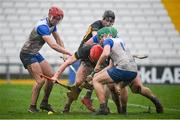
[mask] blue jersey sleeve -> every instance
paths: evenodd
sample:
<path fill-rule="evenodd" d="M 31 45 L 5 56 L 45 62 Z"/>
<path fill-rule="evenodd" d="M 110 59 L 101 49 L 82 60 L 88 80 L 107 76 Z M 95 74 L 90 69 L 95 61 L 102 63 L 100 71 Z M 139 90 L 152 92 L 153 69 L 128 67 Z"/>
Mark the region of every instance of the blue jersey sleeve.
<path fill-rule="evenodd" d="M 57 32 L 57 27 L 55 26 L 52 32 Z"/>
<path fill-rule="evenodd" d="M 48 27 L 48 26 L 45 25 L 41 25 L 37 27 L 37 33 L 42 36 L 46 35 L 50 35 L 50 31 Z"/>
<path fill-rule="evenodd" d="M 108 38 L 104 40 L 103 45 L 103 46 L 108 45 L 110 45 L 111 49 L 112 48 L 114 43 L 112 39 L 110 38 Z"/>
<path fill-rule="evenodd" d="M 92 40 L 93 38 L 93 43 L 99 43 L 99 41 L 97 35 L 93 36 Z"/>

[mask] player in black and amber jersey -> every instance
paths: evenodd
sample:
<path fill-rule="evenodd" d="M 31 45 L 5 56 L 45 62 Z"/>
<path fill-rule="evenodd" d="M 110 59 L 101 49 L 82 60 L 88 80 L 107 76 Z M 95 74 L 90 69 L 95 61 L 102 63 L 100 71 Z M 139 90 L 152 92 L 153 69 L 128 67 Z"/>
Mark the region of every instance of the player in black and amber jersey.
<path fill-rule="evenodd" d="M 94 22 L 89 26 L 87 31 L 84 37 L 83 36 L 83 40 L 82 40 L 80 45 L 79 48 L 83 46 L 83 44 L 87 41 L 92 37 L 96 35 L 98 30 L 104 27 L 108 27 L 113 26 L 113 25 L 115 21 L 115 16 L 114 12 L 110 10 L 106 10 L 103 15 L 102 18 L 102 20 L 98 20 Z"/>
<path fill-rule="evenodd" d="M 104 27 L 108 27 L 113 26 L 113 25 L 115 21 L 115 13 L 111 10 L 106 10 L 103 15 L 102 18 L 102 20 L 98 20 L 94 22 L 89 26 L 87 31 L 81 42 L 81 43 L 78 49 L 82 48 L 86 41 L 87 41 L 92 37 L 96 35 L 97 35 L 97 31 L 102 28 Z M 84 81 L 88 74 L 87 69 L 89 69 L 87 65 L 84 61 L 81 61 L 81 63 L 77 71 L 76 76 L 76 81 Z M 84 98 L 82 99 L 82 103 L 91 111 L 95 111 L 95 110 L 92 105 L 91 99 L 90 99 L 92 94 L 92 90 L 88 90 Z M 71 105 L 74 100 L 69 97 L 68 95 L 68 101 L 65 106 L 63 112 L 69 112 L 70 108 Z"/>
<path fill-rule="evenodd" d="M 111 10 L 106 10 L 103 15 L 102 18 L 102 20 L 98 20 L 93 23 L 89 26 L 87 31 L 81 42 L 80 46 L 78 47 L 81 48 L 84 44 L 84 43 L 90 39 L 92 37 L 96 35 L 97 35 L 97 31 L 104 27 L 108 27 L 113 26 L 113 25 L 115 21 L 115 13 Z M 92 90 L 89 90 L 81 101 L 89 110 L 94 111 L 92 104 L 91 98 L 90 100 L 92 94 Z M 80 70 L 83 66 L 84 68 L 83 63 L 84 62 L 81 62 L 81 64 L 79 68 Z"/>

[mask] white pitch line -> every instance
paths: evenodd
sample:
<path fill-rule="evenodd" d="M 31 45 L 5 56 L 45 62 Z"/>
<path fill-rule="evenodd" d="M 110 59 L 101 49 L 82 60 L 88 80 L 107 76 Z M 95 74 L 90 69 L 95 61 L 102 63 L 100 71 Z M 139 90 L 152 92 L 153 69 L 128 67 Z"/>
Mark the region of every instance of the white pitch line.
<path fill-rule="evenodd" d="M 138 104 L 134 104 L 128 103 L 128 106 L 138 107 L 146 109 L 149 107 L 147 106 L 140 105 Z"/>
<path fill-rule="evenodd" d="M 133 104 L 129 103 L 128 105 L 130 106 L 139 107 L 147 109 L 149 106 L 146 106 L 137 104 Z M 164 108 L 164 111 L 168 110 L 169 111 L 175 111 L 180 112 L 180 109 L 170 108 L 166 108 L 168 107 Z M 156 108 L 151 106 L 152 109 L 154 109 Z"/>
<path fill-rule="evenodd" d="M 150 107 L 148 106 L 147 106 L 136 104 L 128 103 L 128 106 L 138 107 L 142 108 L 147 109 Z M 180 109 L 172 108 L 166 108 L 168 107 L 164 108 L 164 111 L 173 111 L 180 112 Z M 94 100 L 99 100 L 97 98 L 93 97 L 91 98 Z M 111 103 L 115 103 L 110 99 L 109 102 Z M 156 108 L 151 106 L 150 105 L 151 109 L 155 109 Z M 83 96 L 79 96 L 82 98 L 83 98 Z"/>

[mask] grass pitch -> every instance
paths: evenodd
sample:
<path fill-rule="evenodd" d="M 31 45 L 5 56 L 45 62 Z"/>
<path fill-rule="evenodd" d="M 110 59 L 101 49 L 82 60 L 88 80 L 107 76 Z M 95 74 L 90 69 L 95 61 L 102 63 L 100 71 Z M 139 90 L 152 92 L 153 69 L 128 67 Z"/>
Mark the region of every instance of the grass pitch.
<path fill-rule="evenodd" d="M 21 85 L 5 84 L 1 84 L 0 87 L 0 119 L 56 119 L 180 119 L 180 85 L 145 85 L 147 86 L 156 94 L 161 101 L 164 107 L 164 113 L 162 114 L 157 114 L 155 111 L 154 105 L 147 99 L 141 96 L 136 94 L 132 94 L 132 93 L 129 89 L 128 110 L 128 115 L 121 115 L 117 114 L 115 104 L 110 100 L 108 104 L 110 108 L 111 112 L 111 114 L 105 116 L 101 115 L 102 116 L 96 116 L 92 114 L 94 113 L 89 112 L 81 103 L 80 101 L 83 96 L 84 95 L 86 90 L 83 90 L 78 100 L 72 104 L 72 105 L 70 113 L 66 114 L 61 113 L 62 110 L 66 100 L 66 94 L 67 90 L 58 85 L 55 85 L 53 89 L 50 97 L 49 102 L 57 112 L 51 115 L 48 115 L 47 112 L 41 112 L 34 114 L 26 112 L 30 102 L 30 101 L 32 85 Z M 99 107 L 99 103 L 94 93 L 93 95 L 93 105 L 97 108 Z M 40 98 L 38 102 L 38 107 L 43 95 L 43 91 L 41 91 Z M 149 107 L 147 106 L 150 106 L 150 112 L 151 113 L 147 112 Z"/>

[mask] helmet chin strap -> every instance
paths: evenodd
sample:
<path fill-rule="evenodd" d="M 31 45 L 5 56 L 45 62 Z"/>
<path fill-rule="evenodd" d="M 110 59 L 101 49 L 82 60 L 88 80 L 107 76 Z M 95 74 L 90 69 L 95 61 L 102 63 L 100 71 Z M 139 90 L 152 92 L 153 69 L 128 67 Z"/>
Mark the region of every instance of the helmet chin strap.
<path fill-rule="evenodd" d="M 50 22 L 53 18 L 53 17 L 52 15 L 50 18 Z"/>
<path fill-rule="evenodd" d="M 95 61 L 89 56 L 88 55 L 89 60 L 93 63 L 95 63 Z"/>
<path fill-rule="evenodd" d="M 52 26 L 53 26 L 53 23 L 52 25 L 50 21 L 52 21 L 53 17 L 54 16 L 50 16 L 49 19 L 49 25 Z"/>
<path fill-rule="evenodd" d="M 110 38 L 110 35 L 112 34 L 107 34 L 107 36 L 105 37 Z"/>

